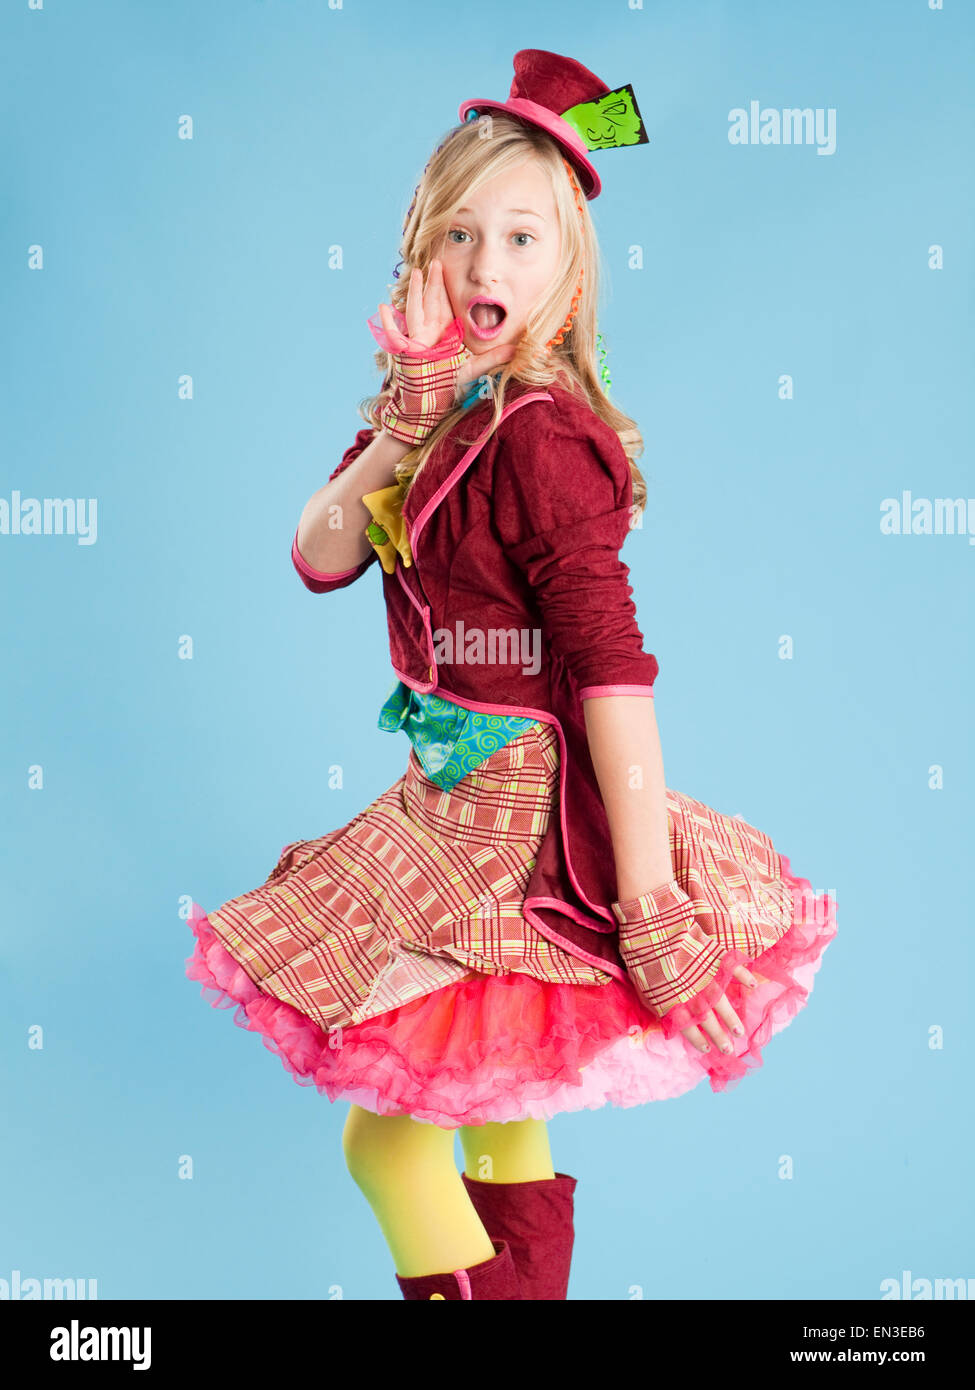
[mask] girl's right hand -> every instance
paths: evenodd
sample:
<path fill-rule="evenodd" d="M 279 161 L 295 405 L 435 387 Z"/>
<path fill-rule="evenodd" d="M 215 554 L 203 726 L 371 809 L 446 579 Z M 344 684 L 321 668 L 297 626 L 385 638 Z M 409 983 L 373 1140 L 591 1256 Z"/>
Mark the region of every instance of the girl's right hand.
<path fill-rule="evenodd" d="M 681 1030 L 682 1035 L 702 1052 L 709 1050 L 709 1041 L 717 1046 L 719 1052 L 730 1053 L 734 1048 L 733 1036 L 743 1036 L 743 1024 L 728 1000 L 726 994 L 722 993 L 709 1012 L 698 1022 Z M 750 989 L 757 987 L 758 981 L 748 968 L 738 965 L 732 973 L 733 977 Z"/>
<path fill-rule="evenodd" d="M 425 287 L 421 268 L 415 266 L 410 274 L 405 312 L 408 338 L 398 329 L 390 304 L 379 304 L 379 313 L 384 330 L 394 351 L 406 352 L 432 348 L 438 343 L 455 318 L 443 279 L 442 262 L 436 258 L 431 261 Z M 458 371 L 455 384 L 457 395 L 470 382 L 494 371 L 514 356 L 516 345 L 508 344 L 477 354 L 471 352 Z"/>

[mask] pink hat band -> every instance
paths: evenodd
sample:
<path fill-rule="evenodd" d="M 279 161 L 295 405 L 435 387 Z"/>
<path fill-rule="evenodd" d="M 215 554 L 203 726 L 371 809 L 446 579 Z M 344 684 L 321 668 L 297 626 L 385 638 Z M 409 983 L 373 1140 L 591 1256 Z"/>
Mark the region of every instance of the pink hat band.
<path fill-rule="evenodd" d="M 589 160 L 586 145 L 571 125 L 550 109 L 528 99 L 515 97 L 502 102 L 492 99 L 473 99 L 463 102 L 459 110 L 460 120 L 468 120 L 468 113 L 478 114 L 483 110 L 495 110 L 508 112 L 542 128 L 570 150 L 588 171 L 593 186 L 586 196 L 590 198 L 597 196 L 601 189 L 601 184 L 598 174 Z"/>

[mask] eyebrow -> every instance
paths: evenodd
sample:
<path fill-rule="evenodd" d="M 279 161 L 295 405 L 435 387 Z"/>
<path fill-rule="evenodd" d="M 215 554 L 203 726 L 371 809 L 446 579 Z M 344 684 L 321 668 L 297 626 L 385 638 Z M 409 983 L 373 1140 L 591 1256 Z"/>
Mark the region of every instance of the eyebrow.
<path fill-rule="evenodd" d="M 543 221 L 547 220 L 540 214 L 532 209 L 510 208 L 506 212 L 524 215 L 528 215 L 536 217 Z M 468 207 L 462 207 L 455 210 L 458 214 L 469 213 L 473 210 Z"/>

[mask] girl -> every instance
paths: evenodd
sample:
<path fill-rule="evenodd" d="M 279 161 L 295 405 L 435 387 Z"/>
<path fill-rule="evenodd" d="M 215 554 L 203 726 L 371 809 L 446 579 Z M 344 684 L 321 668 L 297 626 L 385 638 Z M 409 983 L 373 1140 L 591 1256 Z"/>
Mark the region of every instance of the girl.
<path fill-rule="evenodd" d="M 406 1299 L 566 1299 L 576 1178 L 554 1170 L 545 1121 L 554 1114 L 610 1104 L 629 1106 L 684 1093 L 706 1076 L 719 1091 L 762 1063 L 761 1046 L 802 1008 L 835 925 L 835 904 L 812 893 L 760 830 L 666 787 L 652 697 L 658 661 L 644 650 L 620 548 L 646 498 L 637 425 L 609 400 L 597 366 L 598 248 L 587 204 L 602 187 L 590 152 L 647 141 L 631 87 L 610 89 L 577 61 L 540 50 L 520 51 L 508 101 L 469 100 L 425 169 L 405 222 L 402 255 L 411 272 L 370 322 L 384 385 L 362 413 L 369 422 L 301 513 L 291 558 L 307 589 L 320 594 L 349 585 L 380 561 L 395 682 L 378 724 L 411 740 L 405 774 L 344 827 L 285 846 L 267 881 L 208 914 L 191 905 L 196 946 L 186 973 L 276 1051 L 295 1080 L 351 1104 L 342 1139 L 346 1162 L 387 1240 Z M 466 1162 L 459 1174 L 453 1152 L 458 1128 Z"/>

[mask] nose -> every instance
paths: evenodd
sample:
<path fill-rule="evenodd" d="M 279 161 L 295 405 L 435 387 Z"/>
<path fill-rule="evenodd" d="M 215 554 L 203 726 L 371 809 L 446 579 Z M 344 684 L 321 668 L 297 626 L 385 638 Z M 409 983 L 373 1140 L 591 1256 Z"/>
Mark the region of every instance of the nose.
<path fill-rule="evenodd" d="M 482 241 L 475 251 L 470 264 L 471 281 L 487 293 L 498 284 L 497 267 L 495 263 L 496 250 Z"/>

